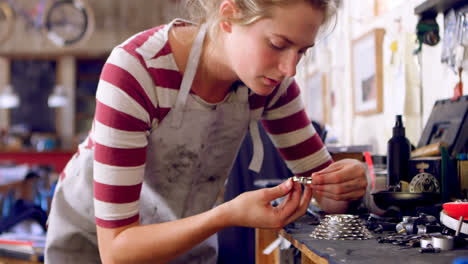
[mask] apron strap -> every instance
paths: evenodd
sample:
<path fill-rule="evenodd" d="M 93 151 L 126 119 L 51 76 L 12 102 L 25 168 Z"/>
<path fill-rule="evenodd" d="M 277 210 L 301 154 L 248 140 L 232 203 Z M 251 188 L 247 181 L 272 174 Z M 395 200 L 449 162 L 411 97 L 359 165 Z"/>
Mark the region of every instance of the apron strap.
<path fill-rule="evenodd" d="M 252 140 L 253 146 L 253 153 L 251 161 L 249 166 L 249 170 L 251 170 L 257 173 L 259 173 L 261 169 L 264 157 L 264 150 L 263 143 L 260 136 L 258 124 L 258 120 L 254 118 L 250 121 L 249 128 Z"/>
<path fill-rule="evenodd" d="M 202 51 L 204 38 L 206 34 L 207 24 L 202 24 L 192 46 L 183 78 L 176 102 L 173 110 L 176 117 L 173 120 L 172 127 L 176 128 L 180 127 L 182 121 L 183 111 L 185 107 L 186 100 L 189 93 L 198 67 L 199 61 Z"/>
<path fill-rule="evenodd" d="M 261 113 L 254 113 L 251 111 L 249 126 L 249 129 L 252 141 L 253 147 L 253 152 L 251 160 L 248 169 L 257 173 L 258 174 L 261 169 L 264 157 L 264 150 L 263 143 L 260 136 L 259 127 L 259 123 L 258 123 L 261 118 Z M 249 92 L 249 88 L 244 85 L 238 87 L 237 92 L 238 98 L 243 102 L 248 102 Z"/>
<path fill-rule="evenodd" d="M 248 102 L 249 92 L 248 86 L 242 85 L 237 88 L 237 92 L 236 93 L 240 102 Z"/>

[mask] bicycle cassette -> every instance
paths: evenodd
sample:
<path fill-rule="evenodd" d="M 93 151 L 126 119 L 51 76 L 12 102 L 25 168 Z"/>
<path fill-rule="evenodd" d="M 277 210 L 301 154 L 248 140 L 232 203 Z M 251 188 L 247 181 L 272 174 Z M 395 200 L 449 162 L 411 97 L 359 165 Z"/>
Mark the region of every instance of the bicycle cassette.
<path fill-rule="evenodd" d="M 412 193 L 423 193 L 427 192 L 436 193 L 440 193 L 440 185 L 438 181 L 435 176 L 429 173 L 423 172 L 424 173 L 420 173 L 413 177 L 409 185 L 409 191 Z"/>

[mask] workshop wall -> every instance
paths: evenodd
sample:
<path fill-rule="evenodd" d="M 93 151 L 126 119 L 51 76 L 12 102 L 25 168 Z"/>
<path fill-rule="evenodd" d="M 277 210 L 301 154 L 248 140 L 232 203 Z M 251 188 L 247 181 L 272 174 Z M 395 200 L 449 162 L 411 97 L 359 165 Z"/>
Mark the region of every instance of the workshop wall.
<path fill-rule="evenodd" d="M 419 57 L 412 54 L 417 47 L 415 34 L 418 16 L 414 14 L 414 8 L 425 1 L 421 0 L 401 1 L 383 1 L 365 0 L 357 6 L 356 1 L 344 0 L 340 9 L 338 23 L 333 33 L 319 41 L 314 51 L 312 62 L 308 62 L 299 74 L 299 80 L 305 94 L 310 93 L 306 84 L 311 72 L 319 72 L 325 76 L 327 80 L 326 84 L 327 93 L 324 97 L 325 103 L 329 108 L 326 118 L 326 122 L 332 129 L 331 133 L 337 136 L 340 145 L 372 145 L 374 153 L 385 155 L 387 150 L 387 142 L 391 136 L 396 114 L 403 114 L 407 137 L 413 145 L 417 145 L 425 124 L 430 114 L 435 101 L 452 97 L 453 89 L 458 81 L 458 75 L 446 65 L 441 63 L 441 56 L 444 26 L 442 13 L 438 15 L 437 20 L 440 30 L 441 40 L 439 44 L 433 47 L 423 45 L 422 51 Z M 383 112 L 367 115 L 360 115 L 353 113 L 353 93 L 352 80 L 351 49 L 353 41 L 376 28 L 383 28 L 386 32 L 383 43 Z M 379 9 L 369 3 L 382 3 L 394 2 L 391 7 L 386 7 L 385 11 Z M 398 48 L 395 52 L 391 50 L 392 43 L 396 43 Z M 462 75 L 462 79 L 467 80 L 466 70 Z M 306 106 L 314 102 L 305 101 Z M 464 94 L 468 94 L 465 88 Z"/>
<path fill-rule="evenodd" d="M 94 14 L 94 31 L 90 36 L 88 41 L 80 45 L 69 48 L 58 48 L 45 39 L 38 30 L 31 26 L 20 16 L 16 16 L 14 30 L 10 38 L 0 46 L 0 53 L 9 55 L 28 56 L 50 56 L 66 54 L 67 55 L 72 54 L 80 56 L 88 56 L 99 55 L 108 52 L 111 48 L 138 32 L 153 27 L 170 20 L 177 11 L 177 1 L 113 0 L 89 0 L 86 2 L 90 7 Z"/>
<path fill-rule="evenodd" d="M 0 92 L 11 80 L 10 76 L 11 70 L 10 65 L 13 59 L 32 60 L 38 59 L 55 61 L 57 66 L 56 73 L 56 82 L 62 84 L 66 90 L 69 101 L 68 106 L 56 110 L 56 124 L 58 136 L 64 149 L 72 149 L 76 143 L 75 134 L 75 103 L 77 78 L 76 63 L 79 58 L 106 58 L 112 49 L 114 47 L 136 33 L 172 20 L 176 14 L 183 14 L 183 8 L 180 1 L 110 0 L 89 0 L 85 2 L 90 6 L 93 13 L 94 28 L 88 40 L 75 46 L 64 48 L 57 47 L 44 38 L 39 31 L 31 26 L 20 16 L 16 17 L 13 31 L 8 39 L 0 45 Z M 7 110 L 0 110 L 0 127 L 4 128 L 10 125 L 11 112 Z"/>
<path fill-rule="evenodd" d="M 413 9 L 425 0 L 394 1 L 368 0 L 359 1 L 359 5 L 350 0 L 343 0 L 339 12 L 337 24 L 332 34 L 324 34 L 319 37 L 316 47 L 299 65 L 297 79 L 303 91 L 305 106 L 315 110 L 311 117 L 324 122 L 330 127 L 329 138 L 336 137 L 339 145 L 351 145 L 372 144 L 374 153 L 385 154 L 387 141 L 391 136 L 395 114 L 403 114 L 408 137 L 412 144 L 417 144 L 423 128 L 436 100 L 451 97 L 454 87 L 458 80 L 457 75 L 440 61 L 442 47 L 441 43 L 434 47 L 424 45 L 420 57 L 422 65 L 418 65 L 418 57 L 410 55 L 415 48 L 415 30 L 418 19 Z M 177 14 L 182 13 L 179 4 L 184 1 L 106 0 L 95 1 L 88 0 L 95 16 L 95 29 L 89 40 L 81 45 L 65 49 L 56 47 L 47 42 L 37 31 L 29 26 L 20 18 L 16 19 L 16 26 L 11 38 L 0 46 L 0 53 L 3 57 L 50 58 L 57 60 L 57 79 L 64 83 L 73 101 L 76 82 L 75 70 L 76 59 L 80 57 L 95 57 L 104 56 L 116 45 L 137 32 L 169 21 Z M 383 112 L 371 115 L 357 115 L 353 113 L 353 91 L 352 86 L 351 43 L 374 28 L 384 28 L 386 32 L 383 44 L 384 78 L 383 83 Z M 69 145 L 75 129 L 70 123 L 73 118 L 75 107 L 73 103 L 68 108 L 61 110 L 57 126 L 62 140 Z M 0 91 L 9 81 L 9 61 L 0 58 Z M 323 99 L 318 111 L 313 107 L 317 102 L 311 102 L 310 98 L 315 96 L 318 89 Z M 9 120 L 9 114 L 0 110 L 0 127 L 5 127 Z M 443 15 L 437 17 L 440 33 L 443 39 Z M 391 7 L 379 8 L 369 3 L 385 3 L 392 3 Z M 315 87 L 313 94 L 310 79 L 321 82 L 321 87 Z M 390 46 L 395 40 L 398 44 L 398 50 L 392 52 Z M 395 81 L 402 77 L 405 84 L 404 89 Z M 398 75 L 404 64 L 405 75 Z M 463 72 L 463 78 L 467 79 L 467 74 Z M 312 78 L 318 74 L 321 78 Z"/>

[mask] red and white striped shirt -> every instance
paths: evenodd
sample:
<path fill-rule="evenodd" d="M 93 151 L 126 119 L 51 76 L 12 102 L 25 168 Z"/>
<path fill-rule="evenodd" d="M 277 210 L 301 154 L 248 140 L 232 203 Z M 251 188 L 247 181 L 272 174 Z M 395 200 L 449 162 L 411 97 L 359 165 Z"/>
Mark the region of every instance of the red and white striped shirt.
<path fill-rule="evenodd" d="M 79 146 L 94 149 L 94 201 L 96 224 L 103 227 L 118 227 L 137 221 L 139 217 L 138 207 L 146 160 L 146 150 L 150 133 L 156 129 L 175 103 L 182 80 L 182 76 L 177 67 L 168 40 L 169 24 L 139 33 L 114 49 L 103 68 L 96 96 L 96 109 L 93 126 L 89 138 Z M 304 110 L 297 84 L 292 80 L 282 95 L 277 88 L 270 96 L 262 96 L 251 93 L 249 97 L 249 105 L 252 112 L 261 112 L 263 125 L 293 173 L 300 175 L 308 175 L 329 165 L 332 161 L 323 144 L 314 130 Z"/>

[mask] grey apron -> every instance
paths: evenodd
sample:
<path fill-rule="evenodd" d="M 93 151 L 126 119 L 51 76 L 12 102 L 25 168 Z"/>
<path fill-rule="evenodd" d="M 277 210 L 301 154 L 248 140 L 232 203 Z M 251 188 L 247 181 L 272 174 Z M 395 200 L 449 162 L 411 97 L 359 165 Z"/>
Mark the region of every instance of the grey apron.
<path fill-rule="evenodd" d="M 215 205 L 217 197 L 231 169 L 241 143 L 249 127 L 250 115 L 248 100 L 248 88 L 240 85 L 236 91 L 231 91 L 222 103 L 210 105 L 189 94 L 201 54 L 206 27 L 202 26 L 193 45 L 176 103 L 172 109 L 159 125 L 149 136 L 145 173 L 140 200 L 140 224 L 149 224 L 170 221 L 207 211 Z M 68 166 L 72 167 L 66 177 L 57 187 L 49 219 L 49 227 L 46 246 L 46 263 L 99 263 L 93 204 L 93 179 L 92 175 L 93 151 L 80 147 L 80 154 L 73 157 Z M 217 247 L 216 234 L 170 263 L 217 263 Z"/>

